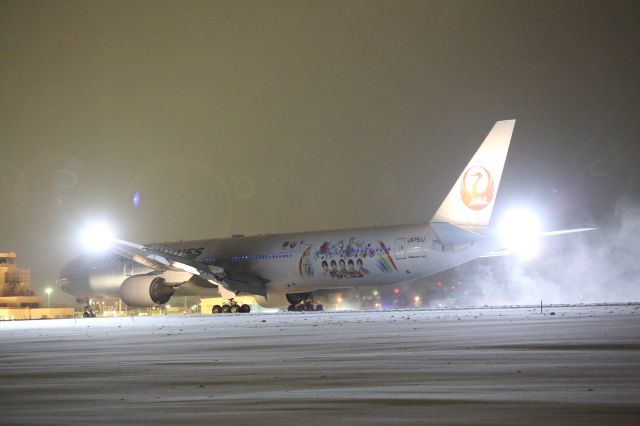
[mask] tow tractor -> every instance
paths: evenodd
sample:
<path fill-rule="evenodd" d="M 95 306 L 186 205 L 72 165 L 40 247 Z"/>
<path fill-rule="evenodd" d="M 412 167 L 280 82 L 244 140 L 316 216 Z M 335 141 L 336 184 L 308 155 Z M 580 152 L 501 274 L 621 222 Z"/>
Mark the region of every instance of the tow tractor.
<path fill-rule="evenodd" d="M 97 316 L 91 307 L 89 302 L 88 301 L 84 308 L 83 315 L 84 318 L 94 318 Z"/>

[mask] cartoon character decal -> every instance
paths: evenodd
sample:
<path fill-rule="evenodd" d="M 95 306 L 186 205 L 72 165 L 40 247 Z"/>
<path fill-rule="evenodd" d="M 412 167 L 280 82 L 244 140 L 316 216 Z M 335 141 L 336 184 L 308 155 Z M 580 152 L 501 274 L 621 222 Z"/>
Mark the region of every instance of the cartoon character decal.
<path fill-rule="evenodd" d="M 308 246 L 300 258 L 299 265 L 299 270 L 302 277 L 314 277 L 314 265 L 318 266 L 322 277 L 334 279 L 341 279 L 362 278 L 371 273 L 365 265 L 375 265 L 383 273 L 397 271 L 397 267 L 390 254 L 389 248 L 381 241 L 377 243 L 366 243 L 353 237 L 347 242 L 340 240 L 336 242 L 326 241 L 320 245 L 318 249 L 314 251 L 312 245 Z"/>

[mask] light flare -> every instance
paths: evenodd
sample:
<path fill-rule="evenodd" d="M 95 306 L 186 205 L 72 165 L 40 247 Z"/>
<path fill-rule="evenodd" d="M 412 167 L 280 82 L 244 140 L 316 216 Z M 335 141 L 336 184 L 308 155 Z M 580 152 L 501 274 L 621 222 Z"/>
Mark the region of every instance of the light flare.
<path fill-rule="evenodd" d="M 96 252 L 104 251 L 110 247 L 114 240 L 114 235 L 112 229 L 107 224 L 100 222 L 97 222 L 86 225 L 81 234 L 81 240 L 83 244 L 89 251 Z"/>
<path fill-rule="evenodd" d="M 501 239 L 506 248 L 514 253 L 523 259 L 530 259 L 535 257 L 539 253 L 540 239 L 542 234 L 540 222 L 536 214 L 529 210 L 523 209 L 516 209 L 508 212 L 501 220 L 499 230 Z"/>

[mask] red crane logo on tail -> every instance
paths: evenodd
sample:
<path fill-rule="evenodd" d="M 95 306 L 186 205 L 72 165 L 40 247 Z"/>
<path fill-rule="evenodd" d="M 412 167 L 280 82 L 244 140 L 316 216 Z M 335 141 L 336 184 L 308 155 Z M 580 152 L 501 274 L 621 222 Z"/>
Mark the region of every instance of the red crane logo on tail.
<path fill-rule="evenodd" d="M 472 166 L 467 169 L 463 176 L 461 184 L 461 197 L 464 204 L 469 208 L 473 210 L 481 210 L 490 204 L 494 196 L 494 183 L 490 173 L 487 169 L 481 166 Z"/>

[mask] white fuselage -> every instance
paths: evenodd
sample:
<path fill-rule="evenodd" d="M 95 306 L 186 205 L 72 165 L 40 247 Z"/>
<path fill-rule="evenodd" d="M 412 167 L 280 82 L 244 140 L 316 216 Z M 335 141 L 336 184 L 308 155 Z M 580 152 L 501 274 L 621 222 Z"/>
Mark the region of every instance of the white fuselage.
<path fill-rule="evenodd" d="M 301 293 L 324 289 L 340 289 L 367 286 L 392 285 L 431 275 L 490 253 L 499 247 L 495 240 L 489 237 L 473 243 L 445 246 L 441 244 L 430 224 L 424 224 L 285 234 L 262 235 L 161 244 L 165 248 L 191 254 L 193 259 L 202 264 L 219 266 L 232 273 L 261 277 L 265 282 L 269 294 Z M 118 297 L 120 285 L 129 276 L 147 273 L 151 270 L 121 256 L 106 255 L 99 257 L 81 257 L 69 263 L 62 271 L 60 285 L 66 292 L 81 297 Z M 211 297 L 218 295 L 217 286 L 204 287 L 186 283 L 177 294 L 191 294 Z"/>

